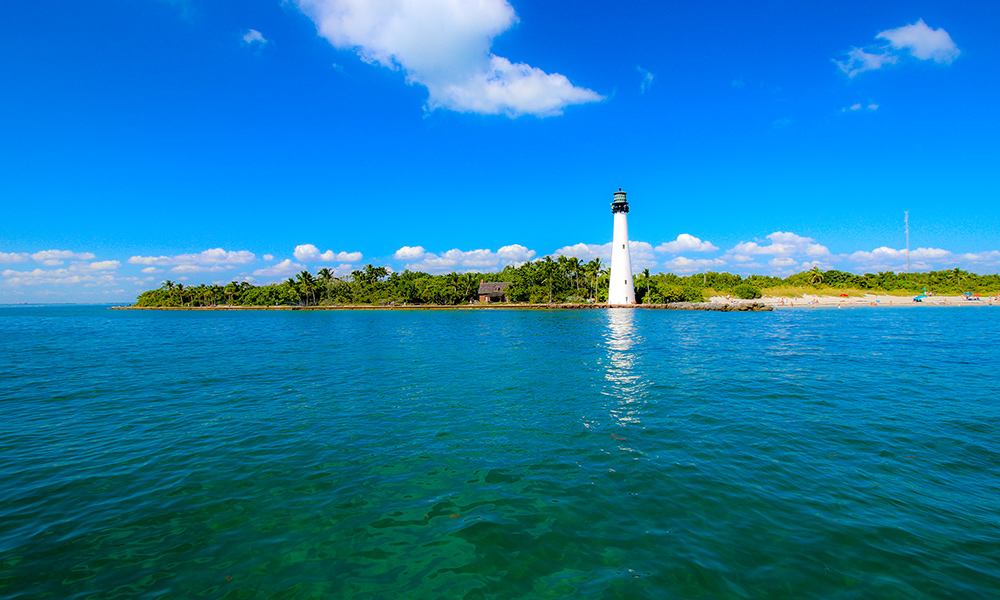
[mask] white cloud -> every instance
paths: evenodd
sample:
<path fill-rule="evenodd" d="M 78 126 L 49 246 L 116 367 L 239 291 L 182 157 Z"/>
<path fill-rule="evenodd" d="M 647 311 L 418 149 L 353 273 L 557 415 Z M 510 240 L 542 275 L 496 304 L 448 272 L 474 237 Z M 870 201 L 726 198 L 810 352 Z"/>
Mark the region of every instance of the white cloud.
<path fill-rule="evenodd" d="M 768 263 L 771 267 L 785 268 L 797 265 L 799 261 L 793 258 L 789 257 L 778 257 L 771 259 Z"/>
<path fill-rule="evenodd" d="M 251 45 L 257 43 L 261 45 L 265 45 L 269 41 L 265 39 L 260 32 L 254 29 L 249 29 L 242 37 L 244 44 Z"/>
<path fill-rule="evenodd" d="M 1000 251 L 994 250 L 992 251 L 988 251 L 976 253 L 966 253 L 958 256 L 959 259 L 966 261 L 975 263 L 1000 264 Z"/>
<path fill-rule="evenodd" d="M 286 259 L 278 263 L 265 268 L 259 269 L 253 272 L 253 276 L 266 277 L 281 277 L 294 274 L 306 269 L 305 265 L 299 264 L 294 262 L 290 259 Z"/>
<path fill-rule="evenodd" d="M 513 7 L 505 0 L 481 0 L 460 2 L 455 0 L 381 0 L 295 0 L 299 8 L 314 21 L 320 34 L 337 48 L 353 50 L 366 62 L 405 72 L 408 83 L 421 85 L 429 89 L 428 107 L 484 114 L 504 114 L 513 117 L 525 114 L 544 116 L 561 114 L 565 106 L 603 100 L 602 96 L 588 89 L 573 86 L 565 76 L 557 73 L 550 74 L 523 63 L 514 63 L 490 52 L 493 38 L 510 28 L 517 20 Z"/>
<path fill-rule="evenodd" d="M 162 270 L 155 267 L 146 267 L 141 270 L 142 273 L 151 274 L 159 273 L 163 271 Z"/>
<path fill-rule="evenodd" d="M 841 109 L 841 112 L 856 111 L 860 111 L 866 109 L 871 111 L 875 111 L 879 108 L 877 104 L 871 103 L 864 107 L 861 103 L 857 103 L 851 106 Z"/>
<path fill-rule="evenodd" d="M 205 265 L 185 264 L 183 265 L 178 265 L 170 269 L 170 272 L 191 274 L 198 273 L 212 273 L 224 271 L 233 268 L 231 265 Z"/>
<path fill-rule="evenodd" d="M 100 271 L 117 270 L 122 264 L 117 260 L 104 260 L 106 261 L 101 261 L 90 263 L 86 265 L 81 265 L 82 268 L 94 271 Z"/>
<path fill-rule="evenodd" d="M 421 246 L 412 247 L 404 246 L 394 254 L 395 259 L 407 261 L 405 268 L 409 270 L 438 274 L 454 271 L 484 271 L 499 270 L 508 265 L 519 265 L 535 257 L 535 251 L 518 244 L 501 247 L 496 253 L 489 249 L 478 249 L 466 251 L 454 249 L 438 254 L 428 252 Z"/>
<path fill-rule="evenodd" d="M 574 245 L 561 247 L 555 251 L 553 255 L 572 256 L 588 262 L 596 258 L 601 258 L 606 265 L 610 263 L 612 252 L 612 242 L 600 245 L 580 243 Z M 633 271 L 639 271 L 646 268 L 654 269 L 658 264 L 651 244 L 647 242 L 630 240 L 629 245 L 629 252 Z"/>
<path fill-rule="evenodd" d="M 262 257 L 263 260 L 269 262 L 274 260 L 274 256 L 270 254 L 264 254 Z"/>
<path fill-rule="evenodd" d="M 362 252 L 344 252 L 336 253 L 331 250 L 321 253 L 315 245 L 311 244 L 297 245 L 293 254 L 296 259 L 302 262 L 344 262 L 348 263 L 361 261 L 363 257 Z"/>
<path fill-rule="evenodd" d="M 906 249 L 898 250 L 883 246 L 870 252 L 862 251 L 856 251 L 847 257 L 850 261 L 858 263 L 876 263 L 895 262 L 906 259 Z M 910 251 L 910 261 L 918 260 L 933 261 L 950 260 L 954 257 L 953 253 L 947 250 L 936 248 L 918 248 Z"/>
<path fill-rule="evenodd" d="M 848 56 L 847 60 L 841 61 L 834 60 L 835 64 L 850 78 L 854 77 L 858 74 L 866 71 L 879 69 L 886 64 L 894 64 L 898 62 L 898 57 L 889 52 L 873 53 L 869 53 L 859 48 L 855 48 L 848 52 Z"/>
<path fill-rule="evenodd" d="M 761 245 L 755 242 L 741 242 L 726 252 L 736 262 L 748 262 L 752 256 L 763 255 L 783 256 L 802 255 L 814 258 L 825 257 L 831 255 L 828 248 L 815 242 L 812 238 L 805 237 L 789 232 L 782 232 L 778 231 L 766 236 L 772 242 L 767 245 Z"/>
<path fill-rule="evenodd" d="M 531 250 L 524 246 L 516 244 L 501 247 L 497 252 L 500 261 L 506 264 L 521 264 L 531 260 L 536 254 L 535 250 Z"/>
<path fill-rule="evenodd" d="M 712 259 L 690 259 L 682 256 L 678 256 L 664 263 L 664 266 L 668 271 L 676 273 L 691 273 L 705 269 L 725 266 L 726 262 L 720 258 Z"/>
<path fill-rule="evenodd" d="M 248 251 L 226 251 L 220 248 L 206 250 L 197 254 L 184 254 L 172 256 L 133 256 L 128 259 L 128 263 L 165 267 L 173 267 L 172 272 L 212 272 L 232 268 L 236 265 L 249 264 L 255 262 L 255 255 Z"/>
<path fill-rule="evenodd" d="M 15 285 L 59 285 L 82 284 L 88 287 L 113 285 L 116 280 L 115 276 L 108 271 L 114 271 L 120 267 L 120 262 L 116 260 L 110 260 L 91 263 L 78 262 L 66 267 L 55 269 L 43 269 L 39 268 L 29 271 L 17 271 L 9 269 L 0 273 L 5 278 L 7 283 Z"/>
<path fill-rule="evenodd" d="M 643 75 L 643 79 L 640 83 L 640 92 L 644 94 L 654 81 L 655 75 L 640 66 L 637 66 L 636 69 Z"/>
<path fill-rule="evenodd" d="M 30 255 L 27 253 L 10 253 L 0 252 L 0 264 L 8 264 L 24 262 L 28 260 Z"/>
<path fill-rule="evenodd" d="M 938 63 L 949 64 L 960 55 L 960 51 L 947 32 L 943 29 L 931 29 L 921 18 L 917 23 L 881 32 L 874 37 L 887 41 L 885 45 L 865 49 L 854 48 L 848 52 L 846 59 L 832 61 L 851 79 L 860 73 L 879 69 L 886 65 L 898 63 L 901 56 L 906 52 L 920 60 L 933 60 Z"/>
<path fill-rule="evenodd" d="M 88 252 L 80 253 L 62 250 L 46 250 L 33 253 L 30 255 L 33 260 L 46 266 L 56 266 L 64 264 L 64 260 L 86 260 L 95 259 L 95 254 Z"/>
<path fill-rule="evenodd" d="M 426 252 L 422 246 L 417 246 L 413 247 L 407 246 L 403 246 L 394 253 L 394 258 L 398 260 L 409 260 L 407 261 L 417 260 L 423 257 Z"/>
<path fill-rule="evenodd" d="M 921 19 L 916 23 L 878 33 L 876 38 L 888 40 L 892 47 L 897 50 L 909 50 L 912 55 L 921 60 L 933 60 L 938 63 L 950 64 L 961 52 L 944 29 L 932 29 Z"/>
<path fill-rule="evenodd" d="M 691 251 L 698 252 L 706 252 L 718 250 L 719 248 L 707 241 L 703 241 L 696 237 L 686 233 L 681 233 L 674 241 L 662 243 L 654 249 L 657 252 L 674 254 Z"/>

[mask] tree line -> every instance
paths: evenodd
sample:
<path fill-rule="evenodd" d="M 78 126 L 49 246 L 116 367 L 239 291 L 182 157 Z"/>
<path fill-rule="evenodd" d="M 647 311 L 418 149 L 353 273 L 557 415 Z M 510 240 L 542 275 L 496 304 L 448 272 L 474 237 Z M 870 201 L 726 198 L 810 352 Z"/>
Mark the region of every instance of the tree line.
<path fill-rule="evenodd" d="M 495 273 L 452 273 L 440 275 L 409 271 L 395 272 L 386 267 L 368 265 L 345 276 L 337 276 L 327 267 L 314 274 L 305 270 L 282 282 L 260 285 L 234 281 L 224 285 L 187 286 L 167 279 L 160 288 L 146 291 L 139 295 L 135 306 L 148 307 L 263 306 L 284 305 L 308 306 L 357 304 L 362 305 L 409 304 L 457 305 L 477 301 L 479 282 L 510 282 L 506 292 L 509 301 L 533 303 L 578 303 L 607 301 L 609 268 L 600 258 L 587 262 L 574 257 L 545 257 L 539 260 L 505 268 Z M 670 273 L 651 274 L 648 268 L 634 275 L 636 299 L 638 303 L 661 303 L 681 301 L 701 302 L 710 294 L 731 295 L 742 298 L 758 298 L 770 288 L 807 288 L 817 290 L 856 290 L 876 292 L 932 293 L 953 295 L 969 292 L 986 295 L 1000 290 L 1000 275 L 979 275 L 959 269 L 913 273 L 878 272 L 860 275 L 836 270 L 822 271 L 817 267 L 784 278 L 761 275 L 744 276 L 722 272 L 708 272 L 683 276 Z"/>

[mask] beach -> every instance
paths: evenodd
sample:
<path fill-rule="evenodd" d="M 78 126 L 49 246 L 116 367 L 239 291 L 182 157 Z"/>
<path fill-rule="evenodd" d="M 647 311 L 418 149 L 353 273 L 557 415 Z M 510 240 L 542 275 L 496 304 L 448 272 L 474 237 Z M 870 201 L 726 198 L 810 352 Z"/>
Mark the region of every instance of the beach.
<path fill-rule="evenodd" d="M 744 300 L 723 296 L 710 297 L 709 301 L 713 303 L 736 305 L 751 302 L 758 302 L 778 310 L 798 308 L 852 308 L 907 307 L 982 307 L 1000 304 L 995 296 L 983 296 L 978 299 L 967 300 L 965 296 L 928 296 L 917 302 L 910 296 L 900 296 L 884 294 L 866 294 L 862 296 L 841 296 L 804 294 L 800 296 L 767 296 L 753 300 Z"/>

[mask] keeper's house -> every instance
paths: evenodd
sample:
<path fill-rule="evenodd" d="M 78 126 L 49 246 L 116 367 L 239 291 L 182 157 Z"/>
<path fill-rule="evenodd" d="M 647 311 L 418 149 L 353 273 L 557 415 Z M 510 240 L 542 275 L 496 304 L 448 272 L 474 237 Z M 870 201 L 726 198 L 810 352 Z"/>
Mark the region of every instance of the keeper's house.
<path fill-rule="evenodd" d="M 507 302 L 506 291 L 511 282 L 481 282 L 478 291 L 479 302 L 483 303 L 500 302 Z"/>

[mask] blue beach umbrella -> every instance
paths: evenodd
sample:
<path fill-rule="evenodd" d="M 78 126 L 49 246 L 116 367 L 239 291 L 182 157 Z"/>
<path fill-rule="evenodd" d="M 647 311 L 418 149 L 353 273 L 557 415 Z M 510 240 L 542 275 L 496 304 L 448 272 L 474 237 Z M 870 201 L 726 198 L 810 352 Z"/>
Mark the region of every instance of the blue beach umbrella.
<path fill-rule="evenodd" d="M 973 296 L 973 293 L 971 292 L 966 292 L 961 295 L 965 296 Z"/>

